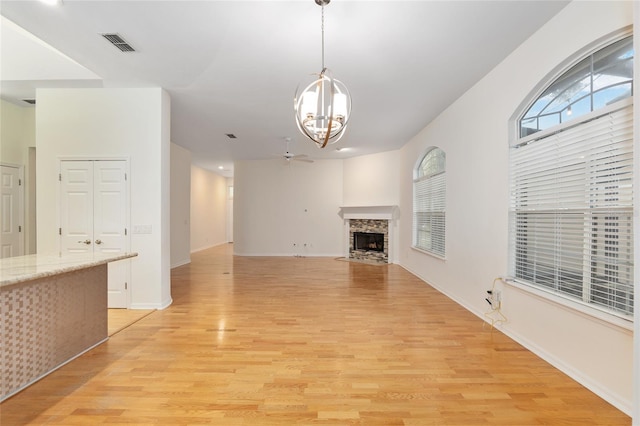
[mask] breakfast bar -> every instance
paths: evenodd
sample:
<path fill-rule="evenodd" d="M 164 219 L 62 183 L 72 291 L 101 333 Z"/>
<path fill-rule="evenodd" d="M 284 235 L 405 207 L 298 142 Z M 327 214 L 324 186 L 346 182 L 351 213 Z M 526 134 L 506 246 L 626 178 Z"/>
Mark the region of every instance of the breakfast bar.
<path fill-rule="evenodd" d="M 78 356 L 107 340 L 107 263 L 134 257 L 137 253 L 79 253 L 63 255 L 44 255 L 38 254 L 0 259 L 0 375 L 1 379 L 0 402 L 18 392 Z"/>

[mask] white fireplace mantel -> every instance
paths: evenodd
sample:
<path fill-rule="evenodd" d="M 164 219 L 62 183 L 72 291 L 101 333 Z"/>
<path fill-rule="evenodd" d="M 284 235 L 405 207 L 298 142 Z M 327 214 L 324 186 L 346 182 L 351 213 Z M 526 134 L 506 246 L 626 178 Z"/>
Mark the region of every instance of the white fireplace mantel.
<path fill-rule="evenodd" d="M 373 219 L 392 220 L 396 219 L 399 211 L 397 205 L 391 205 L 387 206 L 341 206 L 339 214 L 343 219 Z"/>

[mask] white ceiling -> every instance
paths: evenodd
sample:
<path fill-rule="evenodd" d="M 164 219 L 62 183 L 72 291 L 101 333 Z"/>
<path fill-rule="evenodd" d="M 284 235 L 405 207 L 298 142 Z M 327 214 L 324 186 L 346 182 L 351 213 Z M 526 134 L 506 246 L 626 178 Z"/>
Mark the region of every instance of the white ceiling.
<path fill-rule="evenodd" d="M 293 96 L 299 83 L 311 81 L 311 75 L 321 69 L 321 8 L 312 0 L 272 1 L 121 1 L 65 0 L 55 8 L 37 1 L 0 1 L 2 21 L 0 90 L 3 98 L 17 103 L 26 98 L 34 98 L 36 87 L 164 87 L 171 96 L 171 141 L 190 150 L 195 164 L 228 176 L 232 174 L 234 160 L 271 158 L 286 151 L 285 137 L 292 137 L 290 151 L 316 158 L 340 158 L 398 149 L 541 26 L 566 5 L 567 1 L 398 1 L 361 1 L 335 0 L 325 8 L 325 64 L 347 85 L 353 96 L 353 111 L 347 133 L 339 143 L 320 150 L 298 133 L 293 116 Z M 122 53 L 99 34 L 118 33 L 137 50 L 133 53 Z M 225 134 L 234 133 L 238 139 L 229 139 Z"/>

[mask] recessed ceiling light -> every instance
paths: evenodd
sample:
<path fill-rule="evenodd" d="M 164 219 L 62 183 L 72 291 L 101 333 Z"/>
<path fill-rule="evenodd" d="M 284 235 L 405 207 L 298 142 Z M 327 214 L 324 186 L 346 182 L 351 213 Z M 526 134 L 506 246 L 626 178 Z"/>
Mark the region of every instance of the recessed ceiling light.
<path fill-rule="evenodd" d="M 54 6 L 62 3 L 62 0 L 39 0 L 43 3 Z"/>
<path fill-rule="evenodd" d="M 224 167 L 222 166 L 218 166 L 219 171 L 220 170 L 224 170 Z"/>

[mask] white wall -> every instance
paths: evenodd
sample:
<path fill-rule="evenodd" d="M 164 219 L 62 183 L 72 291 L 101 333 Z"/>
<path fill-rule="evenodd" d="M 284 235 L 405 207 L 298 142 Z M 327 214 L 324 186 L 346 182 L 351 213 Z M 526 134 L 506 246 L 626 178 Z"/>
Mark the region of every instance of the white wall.
<path fill-rule="evenodd" d="M 171 143 L 171 201 L 170 205 L 171 219 L 171 268 L 190 263 L 190 250 L 191 240 L 190 235 L 191 171 L 191 153 L 186 149 L 178 145 Z"/>
<path fill-rule="evenodd" d="M 190 218 L 191 224 L 190 237 L 191 241 L 190 246 L 191 253 L 228 242 L 227 241 L 226 219 L 227 213 L 227 179 L 215 173 L 196 166 L 191 166 L 191 207 Z"/>
<path fill-rule="evenodd" d="M 155 141 L 155 133 L 149 142 L 156 142 L 159 146 L 159 173 L 160 209 L 155 213 L 160 215 L 160 243 L 159 250 L 160 254 L 159 275 L 159 282 L 147 281 L 147 290 L 154 289 L 157 285 L 159 292 L 159 305 L 154 301 L 153 305 L 164 308 L 172 304 L 171 289 L 171 276 L 170 272 L 171 264 L 170 248 L 171 244 L 170 233 L 171 229 L 170 214 L 170 172 L 171 166 L 170 162 L 171 102 L 169 94 L 162 89 L 152 89 L 159 93 L 160 102 L 159 109 L 160 123 L 159 140 Z M 144 308 L 146 303 L 141 299 L 135 307 Z M 151 102 L 155 96 L 150 93 Z M 151 295 L 148 291 L 145 295 Z"/>
<path fill-rule="evenodd" d="M 38 253 L 58 252 L 58 169 L 60 156 L 94 157 L 128 157 L 130 164 L 130 198 L 132 229 L 138 225 L 150 225 L 151 234 L 131 234 L 131 250 L 139 253 L 138 257 L 131 260 L 131 308 L 164 308 L 171 303 L 170 286 L 169 184 L 170 174 L 169 132 L 170 102 L 167 93 L 158 88 L 142 89 L 38 89 L 37 95 L 36 133 L 37 153 Z"/>
<path fill-rule="evenodd" d="M 343 224 L 338 212 L 343 200 L 343 160 L 317 160 L 313 163 L 292 162 L 288 164 L 280 160 L 265 160 L 261 161 L 241 161 L 234 164 L 234 253 L 240 255 L 264 255 L 343 256 Z"/>
<path fill-rule="evenodd" d="M 22 222 L 24 226 L 24 242 L 25 254 L 35 253 L 35 236 L 36 232 L 35 221 L 35 182 L 33 182 L 34 167 L 29 162 L 29 150 L 36 146 L 35 131 L 35 108 L 31 106 L 19 106 L 0 99 L 0 162 L 23 167 L 24 181 L 24 216 Z"/>
<path fill-rule="evenodd" d="M 227 202 L 226 228 L 226 238 L 228 242 L 233 242 L 233 209 L 234 205 L 233 198 L 233 194 L 234 178 L 230 177 L 226 179 L 226 186 L 227 190 L 226 194 Z"/>
<path fill-rule="evenodd" d="M 480 316 L 487 310 L 485 291 L 490 288 L 494 278 L 507 273 L 508 205 L 508 165 L 509 121 L 533 88 L 566 59 L 601 37 L 630 25 L 632 17 L 632 2 L 572 2 L 554 18 L 401 149 L 401 183 L 400 206 L 403 216 L 400 225 L 401 241 L 400 264 Z M 628 328 L 610 324 L 554 303 L 511 286 L 503 286 L 503 311 L 509 320 L 502 328 L 506 333 L 627 413 L 631 412 L 632 390 L 632 334 Z M 411 249 L 412 169 L 429 146 L 440 146 L 447 154 L 447 233 L 446 262 Z"/>
<path fill-rule="evenodd" d="M 392 151 L 357 157 L 344 160 L 344 193 L 343 206 L 386 206 L 399 204 L 400 166 L 400 150 Z"/>
<path fill-rule="evenodd" d="M 398 206 L 400 200 L 399 193 L 401 169 L 401 158 L 399 150 L 391 151 L 345 159 L 343 166 L 343 206 L 357 207 L 374 206 Z M 389 263 L 398 263 L 399 242 L 398 217 L 396 219 L 389 221 L 389 259 Z M 348 242 L 343 236 L 343 254 L 348 255 Z M 348 219 L 344 219 L 345 233 L 348 236 Z M 400 217 L 402 213 L 395 213 Z"/>
<path fill-rule="evenodd" d="M 9 163 L 26 166 L 28 161 L 28 147 L 35 147 L 35 108 L 31 106 L 26 106 L 22 107 L 0 99 L 0 162 Z"/>

